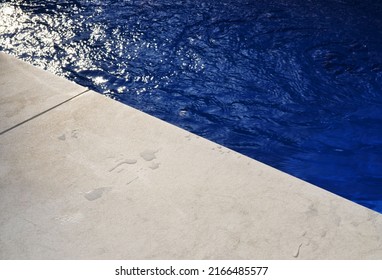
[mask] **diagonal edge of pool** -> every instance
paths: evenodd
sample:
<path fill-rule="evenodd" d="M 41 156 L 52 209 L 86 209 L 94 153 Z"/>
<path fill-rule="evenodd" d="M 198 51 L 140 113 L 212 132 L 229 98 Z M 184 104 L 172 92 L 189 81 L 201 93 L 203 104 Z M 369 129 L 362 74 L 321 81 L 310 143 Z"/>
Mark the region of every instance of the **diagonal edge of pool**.
<path fill-rule="evenodd" d="M 207 140 L 89 90 L 20 61 L 4 53 L 0 53 L 0 259 L 382 259 L 382 216 L 373 211 Z"/>

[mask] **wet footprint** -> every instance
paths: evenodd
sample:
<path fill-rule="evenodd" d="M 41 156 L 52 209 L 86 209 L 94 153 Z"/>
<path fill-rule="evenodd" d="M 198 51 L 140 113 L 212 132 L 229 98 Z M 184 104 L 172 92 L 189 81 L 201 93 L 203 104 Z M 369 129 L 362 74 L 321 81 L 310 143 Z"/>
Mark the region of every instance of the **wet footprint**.
<path fill-rule="evenodd" d="M 111 172 L 120 166 L 124 164 L 133 164 L 137 163 L 137 160 L 133 159 L 128 159 L 119 163 L 108 171 Z"/>
<path fill-rule="evenodd" d="M 161 163 L 152 162 L 150 166 L 148 167 L 153 170 L 154 170 L 158 168 L 159 168 L 160 164 Z"/>
<path fill-rule="evenodd" d="M 93 201 L 102 197 L 104 193 L 109 191 L 113 188 L 107 187 L 101 187 L 85 193 L 84 196 L 88 201 Z"/>
<path fill-rule="evenodd" d="M 155 154 L 159 151 L 158 150 L 154 151 L 156 150 L 146 150 L 142 152 L 141 151 L 140 156 L 146 161 L 151 161 L 156 158 Z"/>

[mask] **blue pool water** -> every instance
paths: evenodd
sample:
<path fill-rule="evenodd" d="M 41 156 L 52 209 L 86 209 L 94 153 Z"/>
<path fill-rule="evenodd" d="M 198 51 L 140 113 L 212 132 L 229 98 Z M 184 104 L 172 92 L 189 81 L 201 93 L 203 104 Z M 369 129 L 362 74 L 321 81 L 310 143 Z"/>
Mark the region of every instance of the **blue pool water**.
<path fill-rule="evenodd" d="M 382 1 L 368 0 L 160 0 L 135 0 L 22 1 L 0 1 L 0 49 L 148 113 L 270 165 L 382 213 Z"/>

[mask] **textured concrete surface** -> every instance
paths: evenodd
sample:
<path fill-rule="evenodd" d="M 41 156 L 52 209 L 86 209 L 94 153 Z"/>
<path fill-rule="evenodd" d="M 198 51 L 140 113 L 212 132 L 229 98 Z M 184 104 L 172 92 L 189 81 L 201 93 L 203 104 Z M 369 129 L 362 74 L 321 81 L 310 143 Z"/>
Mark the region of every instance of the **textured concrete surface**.
<path fill-rule="evenodd" d="M 0 52 L 0 120 L 0 133 L 26 120 L 67 100 L 86 90 L 85 88 L 62 78 L 56 77 L 49 73 L 42 71 L 38 71 L 39 75 L 35 75 L 36 68 L 15 58 Z"/>
<path fill-rule="evenodd" d="M 381 215 L 265 165 L 93 92 L 89 91 L 0 135 L 0 259 L 366 259 L 382 259 L 382 219 Z M 49 75 L 48 83 L 55 84 L 55 77 L 31 67 L 23 85 L 25 89 L 42 75 Z M 20 79 L 16 71 L 11 76 L 2 65 L 1 77 L 5 72 L 8 78 Z M 6 119 L 7 106 L 2 106 L 1 123 Z M 2 104 L 4 88 L 2 84 L 0 98 Z M 57 86 L 55 93 L 60 94 Z"/>

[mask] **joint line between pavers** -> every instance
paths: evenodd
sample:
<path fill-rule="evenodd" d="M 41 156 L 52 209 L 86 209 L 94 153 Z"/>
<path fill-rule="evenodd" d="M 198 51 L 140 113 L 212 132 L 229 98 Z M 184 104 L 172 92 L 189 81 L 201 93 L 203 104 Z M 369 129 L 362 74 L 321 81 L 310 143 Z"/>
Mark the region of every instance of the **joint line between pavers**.
<path fill-rule="evenodd" d="M 85 93 L 89 91 L 89 89 L 86 90 L 62 102 L 48 109 L 33 116 L 11 127 L 1 132 L 0 131 L 0 135 L 2 135 L 24 124 L 46 113 L 68 102 Z"/>

